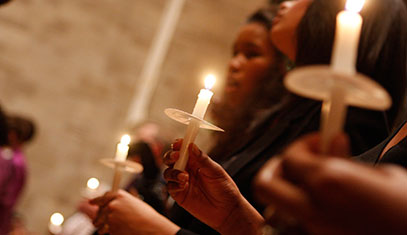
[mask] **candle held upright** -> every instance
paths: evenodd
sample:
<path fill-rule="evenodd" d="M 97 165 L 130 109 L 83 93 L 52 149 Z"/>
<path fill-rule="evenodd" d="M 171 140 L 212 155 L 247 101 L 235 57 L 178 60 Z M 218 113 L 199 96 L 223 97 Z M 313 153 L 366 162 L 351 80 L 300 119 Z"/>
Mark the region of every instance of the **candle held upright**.
<path fill-rule="evenodd" d="M 179 159 L 174 166 L 175 170 L 176 169 L 184 171 L 189 158 L 188 155 L 188 147 L 190 143 L 193 143 L 199 131 L 200 127 L 200 121 L 192 118 L 187 128 L 183 141 L 180 151 Z M 213 93 L 211 90 L 216 81 L 215 75 L 208 75 L 205 79 L 205 89 L 201 89 L 193 111 L 192 115 L 199 119 L 203 119 L 211 100 Z"/>
<path fill-rule="evenodd" d="M 360 38 L 363 20 L 359 13 L 364 6 L 365 0 L 348 0 L 345 5 L 346 10 L 339 13 L 337 17 L 335 39 L 331 62 L 331 69 L 340 76 L 340 74 L 350 76 L 354 76 L 357 72 L 356 68 L 359 42 Z M 322 112 L 322 137 L 321 152 L 326 154 L 332 140 L 343 128 L 347 111 L 346 96 L 347 91 L 341 84 L 337 82 L 340 78 L 332 81 L 333 85 L 330 92 L 329 100 L 324 101 Z"/>
<path fill-rule="evenodd" d="M 115 159 L 118 163 L 123 162 L 126 160 L 129 148 L 129 145 L 131 141 L 131 139 L 129 135 L 123 135 L 119 144 L 117 144 Z M 124 165 L 116 164 L 114 169 L 115 169 L 113 181 L 112 186 L 112 192 L 117 192 L 119 188 L 122 174 Z"/>
<path fill-rule="evenodd" d="M 359 13 L 362 9 L 366 0 L 348 0 L 346 3 L 346 10 L 342 11 L 337 15 L 336 28 L 335 38 L 332 57 L 331 61 L 331 65 L 334 71 L 347 74 L 352 75 L 356 73 L 356 63 L 358 51 L 358 48 L 363 21 L 362 17 Z"/>

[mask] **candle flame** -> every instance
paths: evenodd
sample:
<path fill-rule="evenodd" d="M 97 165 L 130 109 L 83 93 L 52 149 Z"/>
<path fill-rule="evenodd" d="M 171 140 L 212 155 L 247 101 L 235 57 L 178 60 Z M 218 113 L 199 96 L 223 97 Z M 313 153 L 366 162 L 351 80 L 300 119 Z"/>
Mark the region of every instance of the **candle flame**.
<path fill-rule="evenodd" d="M 54 213 L 54 215 L 53 213 L 50 219 L 50 222 L 54 225 L 58 226 L 62 225 L 63 221 L 64 223 L 64 218 L 62 214 L 58 213 Z"/>
<path fill-rule="evenodd" d="M 124 144 L 125 145 L 129 145 L 131 141 L 131 137 L 127 134 L 126 134 L 122 136 L 121 139 L 120 143 Z"/>
<path fill-rule="evenodd" d="M 347 9 L 345 10 L 351 11 L 357 13 L 358 13 L 362 10 L 365 3 L 365 0 L 347 0 L 345 8 Z"/>
<path fill-rule="evenodd" d="M 216 77 L 212 74 L 210 74 L 206 76 L 205 79 L 205 88 L 209 90 L 213 87 L 216 81 Z"/>
<path fill-rule="evenodd" d="M 98 188 L 100 184 L 99 180 L 95 178 L 90 178 L 87 182 L 87 187 L 94 190 Z"/>

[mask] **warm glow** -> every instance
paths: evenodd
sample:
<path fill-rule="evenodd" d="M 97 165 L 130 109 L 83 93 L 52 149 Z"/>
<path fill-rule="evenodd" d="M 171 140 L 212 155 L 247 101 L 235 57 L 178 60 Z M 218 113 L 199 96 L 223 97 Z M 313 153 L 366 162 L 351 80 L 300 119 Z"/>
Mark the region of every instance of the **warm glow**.
<path fill-rule="evenodd" d="M 351 11 L 357 13 L 361 11 L 365 3 L 365 0 L 347 0 L 346 5 L 346 10 Z"/>
<path fill-rule="evenodd" d="M 58 213 L 54 213 L 54 215 L 53 213 L 50 219 L 51 224 L 58 226 L 62 225 L 63 221 L 64 223 L 64 218 L 62 214 Z"/>
<path fill-rule="evenodd" d="M 205 88 L 209 90 L 210 89 L 213 87 L 216 81 L 216 77 L 212 74 L 210 74 L 206 76 L 205 79 Z"/>
<path fill-rule="evenodd" d="M 100 184 L 98 179 L 94 178 L 90 178 L 87 182 L 87 187 L 94 190 L 98 188 Z"/>
<path fill-rule="evenodd" d="M 126 134 L 127 135 L 123 135 L 121 139 L 121 142 L 119 142 L 125 145 L 129 145 L 131 141 L 131 137 L 130 136 Z"/>

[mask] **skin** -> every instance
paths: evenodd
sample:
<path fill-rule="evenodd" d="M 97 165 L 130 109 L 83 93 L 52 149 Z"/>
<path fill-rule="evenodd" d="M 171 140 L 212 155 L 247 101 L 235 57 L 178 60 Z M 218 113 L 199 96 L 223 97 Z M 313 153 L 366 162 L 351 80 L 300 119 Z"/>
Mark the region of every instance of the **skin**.
<path fill-rule="evenodd" d="M 233 46 L 233 55 L 229 63 L 226 87 L 225 88 L 225 97 L 231 106 L 236 107 L 243 103 L 256 89 L 268 76 L 270 70 L 274 62 L 274 50 L 271 45 L 268 31 L 266 27 L 259 23 L 249 23 L 241 27 Z"/>
<path fill-rule="evenodd" d="M 296 56 L 297 44 L 296 37 L 296 31 L 300 22 L 312 1 L 313 0 L 295 0 L 293 1 L 286 1 L 280 4 L 280 7 L 277 15 L 273 21 L 273 26 L 270 32 L 272 41 L 275 46 L 292 61 L 295 61 Z"/>
<path fill-rule="evenodd" d="M 172 168 L 173 164 L 178 160 L 180 148 L 182 144 L 182 139 L 172 144 L 172 150 L 165 155 L 164 161 L 169 167 L 164 173 L 164 177 L 168 182 L 168 191 L 177 203 L 197 218 L 222 234 L 257 234 L 258 229 L 264 222 L 261 216 L 246 200 L 240 193 L 236 185 L 232 179 L 219 164 L 210 159 L 207 155 L 203 153 L 193 143 L 189 147 L 189 160 L 185 171 L 180 171 Z"/>
<path fill-rule="evenodd" d="M 97 227 L 99 234 L 109 233 L 113 235 L 130 235 L 135 234 L 164 235 L 174 235 L 180 228 L 169 220 L 157 212 L 150 206 L 138 198 L 122 190 L 117 193 L 108 193 L 101 197 L 91 200 L 91 204 L 99 206 L 99 212 L 94 222 L 95 227 Z"/>
<path fill-rule="evenodd" d="M 398 234 L 402 231 L 406 231 L 407 209 L 407 173 L 405 169 L 393 166 L 383 166 L 375 168 L 357 163 L 343 157 L 349 146 L 344 136 L 338 138 L 339 140 L 334 145 L 336 150 L 329 155 L 322 155 L 318 153 L 319 137 L 316 133 L 305 137 L 290 146 L 283 154 L 280 160 L 273 160 L 264 166 L 255 180 L 256 189 L 259 196 L 265 204 L 271 204 L 275 211 L 272 217 L 276 218 L 280 217 L 279 212 L 284 211 L 283 217 L 289 218 L 305 228 L 312 234 Z"/>

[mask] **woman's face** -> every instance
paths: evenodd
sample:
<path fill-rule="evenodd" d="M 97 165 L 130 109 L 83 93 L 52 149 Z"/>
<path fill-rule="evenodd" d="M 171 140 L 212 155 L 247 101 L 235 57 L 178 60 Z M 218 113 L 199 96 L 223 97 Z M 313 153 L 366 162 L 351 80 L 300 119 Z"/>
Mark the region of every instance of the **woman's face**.
<path fill-rule="evenodd" d="M 237 106 L 241 104 L 250 97 L 263 80 L 267 78 L 273 64 L 274 50 L 271 44 L 268 31 L 266 27 L 259 23 L 248 23 L 241 28 L 233 47 L 233 55 L 229 62 L 229 66 L 226 86 L 225 87 L 225 99 L 228 104 L 233 106 Z"/>
<path fill-rule="evenodd" d="M 309 6 L 313 0 L 294 0 L 292 1 L 286 1 L 280 4 L 280 7 L 277 15 L 273 21 L 273 25 L 271 31 L 271 38 L 274 45 L 283 53 L 289 58 L 293 61 L 295 60 L 297 47 L 296 33 L 298 26 Z"/>

